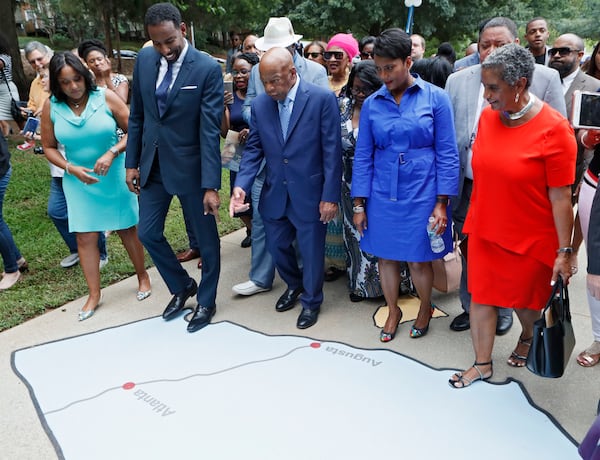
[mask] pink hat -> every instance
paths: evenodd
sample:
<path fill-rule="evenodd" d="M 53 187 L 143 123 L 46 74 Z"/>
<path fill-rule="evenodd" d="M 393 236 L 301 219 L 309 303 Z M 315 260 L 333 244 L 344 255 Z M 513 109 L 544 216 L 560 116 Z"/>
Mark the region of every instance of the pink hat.
<path fill-rule="evenodd" d="M 347 34 L 340 33 L 335 35 L 331 38 L 327 44 L 327 50 L 334 46 L 336 46 L 344 50 L 348 56 L 350 60 L 359 54 L 358 43 L 351 33 Z"/>

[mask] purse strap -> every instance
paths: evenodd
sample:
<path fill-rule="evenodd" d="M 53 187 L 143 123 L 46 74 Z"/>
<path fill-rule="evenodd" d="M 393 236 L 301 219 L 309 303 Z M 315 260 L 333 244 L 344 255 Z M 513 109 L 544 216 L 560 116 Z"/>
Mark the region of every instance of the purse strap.
<path fill-rule="evenodd" d="M 4 78 L 4 80 L 8 90 L 8 94 L 9 94 L 13 101 L 17 102 L 17 100 L 13 97 L 11 89 L 8 83 L 8 79 L 6 73 L 6 69 L 4 68 L 3 67 L 2 71 Z"/>
<path fill-rule="evenodd" d="M 567 286 L 565 284 L 560 274 L 557 281 L 553 286 L 551 294 L 541 316 L 545 317 L 547 310 L 553 308 L 556 300 L 561 304 L 560 311 L 556 311 L 557 320 L 565 321 L 566 320 L 570 321 L 571 319 L 569 298 Z"/>

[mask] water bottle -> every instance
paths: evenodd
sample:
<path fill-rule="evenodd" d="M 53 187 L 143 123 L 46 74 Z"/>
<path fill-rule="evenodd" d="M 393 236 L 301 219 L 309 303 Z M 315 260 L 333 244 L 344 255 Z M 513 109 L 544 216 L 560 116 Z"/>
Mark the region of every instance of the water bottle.
<path fill-rule="evenodd" d="M 430 216 L 428 222 L 427 231 L 430 241 L 431 250 L 435 253 L 439 253 L 443 252 L 445 248 L 445 244 L 442 237 L 436 234 L 437 226 L 433 227 L 433 223 L 435 220 L 434 216 Z"/>

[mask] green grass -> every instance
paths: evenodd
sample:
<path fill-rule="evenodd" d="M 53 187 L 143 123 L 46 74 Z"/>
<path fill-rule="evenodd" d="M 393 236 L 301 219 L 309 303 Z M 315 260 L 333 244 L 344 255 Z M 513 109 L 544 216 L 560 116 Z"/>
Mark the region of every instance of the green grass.
<path fill-rule="evenodd" d="M 27 259 L 30 269 L 13 288 L 0 293 L 0 332 L 82 296 L 87 293 L 87 287 L 79 265 L 66 270 L 60 267 L 59 261 L 69 254 L 66 246 L 46 213 L 50 178 L 48 164 L 44 156 L 18 151 L 14 146 L 23 140 L 17 137 L 9 140 L 12 157 L 13 174 L 7 190 L 3 207 L 4 217 L 23 256 Z M 134 270 L 117 234 L 113 233 L 107 240 L 109 263 L 101 272 L 101 282 L 103 287 L 133 275 Z M 165 234 L 175 251 L 187 248 L 188 243 L 179 202 L 174 198 L 167 220 Z M 218 227 L 220 236 L 242 227 L 240 219 L 231 219 L 228 215 L 229 191 L 229 172 L 223 169 L 222 178 L 220 220 Z M 150 258 L 146 255 L 147 266 L 152 266 Z"/>

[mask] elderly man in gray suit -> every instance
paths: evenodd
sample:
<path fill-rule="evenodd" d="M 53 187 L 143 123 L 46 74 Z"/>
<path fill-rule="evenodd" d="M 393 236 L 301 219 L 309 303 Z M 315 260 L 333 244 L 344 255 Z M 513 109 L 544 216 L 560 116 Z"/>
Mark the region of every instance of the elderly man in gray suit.
<path fill-rule="evenodd" d="M 459 194 L 452 204 L 452 215 L 456 230 L 463 239 L 462 228 L 468 209 L 472 190 L 471 147 L 475 138 L 480 114 L 486 103 L 483 97 L 483 86 L 481 82 L 481 66 L 477 64 L 451 74 L 446 84 L 446 90 L 449 94 L 453 108 L 455 128 L 460 160 Z M 516 25 L 512 20 L 502 17 L 497 17 L 488 21 L 482 28 L 479 37 L 478 46 L 481 63 L 495 49 L 510 43 L 519 43 Z M 538 97 L 566 116 L 566 109 L 559 75 L 555 70 L 536 64 L 530 91 Z M 470 329 L 469 312 L 471 300 L 467 285 L 467 245 L 462 243 L 463 257 L 463 271 L 461 279 L 460 298 L 464 311 L 452 321 L 449 327 L 457 332 Z M 512 310 L 500 308 L 496 333 L 503 336 L 512 327 Z"/>

